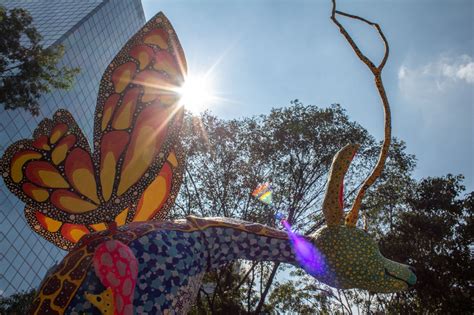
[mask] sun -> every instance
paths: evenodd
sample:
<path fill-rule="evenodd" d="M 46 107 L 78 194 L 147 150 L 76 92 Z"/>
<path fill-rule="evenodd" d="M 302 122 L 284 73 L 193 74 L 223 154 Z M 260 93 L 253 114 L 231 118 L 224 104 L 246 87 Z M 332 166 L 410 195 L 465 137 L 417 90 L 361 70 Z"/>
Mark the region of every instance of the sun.
<path fill-rule="evenodd" d="M 213 93 L 213 86 L 212 81 L 208 75 L 188 75 L 185 80 L 184 84 L 178 91 L 181 96 L 180 103 L 188 110 L 195 114 L 199 113 L 210 107 L 212 102 L 214 98 Z"/>

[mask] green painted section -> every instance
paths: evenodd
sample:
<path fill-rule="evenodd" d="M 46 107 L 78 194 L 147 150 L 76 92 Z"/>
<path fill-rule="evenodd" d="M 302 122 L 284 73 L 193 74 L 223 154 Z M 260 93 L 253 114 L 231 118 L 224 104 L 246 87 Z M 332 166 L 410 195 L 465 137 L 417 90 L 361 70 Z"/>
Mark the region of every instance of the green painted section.
<path fill-rule="evenodd" d="M 368 233 L 360 229 L 340 225 L 342 226 L 336 226 L 324 227 L 309 237 L 311 241 L 321 253 L 324 263 L 324 272 L 315 276 L 323 282 L 331 286 L 343 289 L 356 288 L 365 289 L 372 292 L 384 293 L 395 292 L 408 289 L 408 285 L 413 285 L 416 281 L 416 275 L 410 270 L 409 266 L 392 261 L 382 256 L 380 252 L 377 244 Z"/>

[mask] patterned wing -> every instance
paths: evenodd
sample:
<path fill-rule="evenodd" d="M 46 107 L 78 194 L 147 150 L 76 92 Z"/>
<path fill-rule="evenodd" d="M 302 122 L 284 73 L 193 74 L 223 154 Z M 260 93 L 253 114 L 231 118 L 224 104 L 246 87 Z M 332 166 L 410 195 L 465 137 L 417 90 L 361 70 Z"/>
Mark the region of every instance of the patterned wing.
<path fill-rule="evenodd" d="M 58 110 L 52 120 L 48 119 L 43 120 L 34 132 L 33 139 L 20 140 L 9 147 L 5 152 L 1 162 L 2 174 L 7 187 L 23 201 L 36 209 L 42 214 L 52 217 L 63 222 L 79 223 L 90 216 L 93 211 L 99 208 L 100 203 L 90 150 L 87 141 L 70 113 L 64 110 Z"/>
<path fill-rule="evenodd" d="M 171 151 L 160 173 L 141 195 L 137 202 L 122 210 L 114 219 L 115 223 L 119 226 L 126 224 L 133 221 L 139 221 L 158 220 L 163 219 L 173 204 L 180 187 L 183 175 L 182 171 L 184 160 L 184 156 L 179 145 Z M 62 222 L 54 219 L 44 214 L 33 206 L 27 205 L 25 208 L 25 216 L 30 227 L 37 233 L 50 242 L 62 249 L 67 250 L 71 250 L 84 235 L 97 231 L 105 230 L 107 226 L 105 222 L 101 222 L 94 224 L 77 224 Z"/>
<path fill-rule="evenodd" d="M 132 204 L 130 214 L 127 219 L 129 221 L 137 221 L 160 220 L 164 219 L 169 210 L 173 205 L 179 191 L 182 182 L 185 157 L 181 147 L 178 143 L 169 155 L 167 160 L 161 170 L 159 175 L 145 190 L 136 204 Z"/>
<path fill-rule="evenodd" d="M 139 209 L 133 206 L 146 189 L 156 186 L 155 179 L 159 173 L 164 168 L 171 149 L 175 146 L 183 118 L 183 108 L 179 103 L 179 95 L 178 91 L 184 80 L 186 69 L 184 54 L 172 27 L 164 14 L 160 13 L 153 18 L 125 45 L 106 70 L 103 76 L 98 97 L 94 130 L 94 159 L 98 167 L 97 180 L 99 184 L 99 189 L 108 213 L 113 217 L 122 211 L 125 205 L 130 207 L 129 216 Z"/>
<path fill-rule="evenodd" d="M 94 151 L 93 156 L 83 134 L 70 114 L 64 110 L 59 110 L 51 120 L 47 119 L 40 123 L 31 140 L 21 140 L 7 149 L 0 163 L 2 173 L 8 188 L 27 204 L 25 211 L 28 223 L 41 235 L 61 248 L 70 249 L 83 235 L 107 228 L 106 224 L 115 221 L 120 225 L 130 222 L 162 218 L 173 203 L 181 182 L 183 158 L 178 141 L 184 111 L 179 102 L 179 88 L 185 79 L 186 65 L 183 52 L 173 28 L 163 14 L 159 13 L 128 41 L 104 72 L 99 91 L 94 124 Z"/>

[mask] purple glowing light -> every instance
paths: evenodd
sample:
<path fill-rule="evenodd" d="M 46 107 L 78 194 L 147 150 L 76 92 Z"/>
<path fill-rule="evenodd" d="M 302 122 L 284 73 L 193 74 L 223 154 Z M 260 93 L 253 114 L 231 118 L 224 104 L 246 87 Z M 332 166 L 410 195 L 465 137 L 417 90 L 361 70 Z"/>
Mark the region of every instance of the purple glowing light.
<path fill-rule="evenodd" d="M 275 219 L 279 221 L 282 221 L 284 219 L 284 215 L 282 213 L 278 212 L 275 214 Z"/>
<path fill-rule="evenodd" d="M 289 223 L 285 220 L 281 220 L 281 222 L 287 231 L 291 243 L 297 260 L 304 269 L 309 273 L 313 275 L 322 275 L 325 270 L 325 265 L 324 258 L 316 247 L 311 243 L 303 237 L 293 232 Z"/>

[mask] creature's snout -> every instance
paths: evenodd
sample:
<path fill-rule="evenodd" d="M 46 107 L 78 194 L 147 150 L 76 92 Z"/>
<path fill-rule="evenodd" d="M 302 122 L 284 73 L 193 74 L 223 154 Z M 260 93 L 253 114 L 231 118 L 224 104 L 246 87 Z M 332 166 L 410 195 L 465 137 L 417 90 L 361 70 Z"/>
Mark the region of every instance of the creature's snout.
<path fill-rule="evenodd" d="M 384 287 L 385 285 L 384 292 L 395 292 L 401 290 L 399 289 L 405 290 L 411 288 L 416 284 L 417 278 L 415 272 L 415 267 L 404 264 L 399 263 L 388 259 L 384 259 L 385 276 Z"/>
<path fill-rule="evenodd" d="M 411 272 L 410 277 L 409 277 L 407 282 L 409 286 L 409 287 L 413 287 L 415 284 L 417 279 L 416 274 L 416 268 L 412 266 L 408 266 L 408 267 Z"/>

